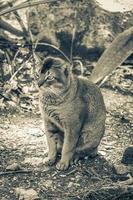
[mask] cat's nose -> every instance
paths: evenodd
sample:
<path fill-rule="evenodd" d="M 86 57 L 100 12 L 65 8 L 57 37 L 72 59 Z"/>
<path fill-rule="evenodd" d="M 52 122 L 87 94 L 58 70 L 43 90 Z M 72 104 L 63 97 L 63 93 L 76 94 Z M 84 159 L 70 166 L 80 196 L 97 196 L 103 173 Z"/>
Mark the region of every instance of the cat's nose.
<path fill-rule="evenodd" d="M 38 82 L 38 86 L 40 87 L 44 84 L 45 80 L 46 79 L 39 79 Z"/>

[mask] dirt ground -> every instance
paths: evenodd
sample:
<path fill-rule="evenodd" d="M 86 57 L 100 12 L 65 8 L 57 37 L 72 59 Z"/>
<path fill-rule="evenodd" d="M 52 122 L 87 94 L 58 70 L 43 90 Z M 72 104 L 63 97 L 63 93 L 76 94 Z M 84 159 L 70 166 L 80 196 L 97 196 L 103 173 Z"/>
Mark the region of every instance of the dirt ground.
<path fill-rule="evenodd" d="M 19 113 L 11 114 L 1 113 L 0 116 L 0 193 L 0 200 L 31 200 L 36 199 L 47 200 L 51 199 L 58 200 L 77 200 L 81 199 L 100 200 L 110 200 L 108 199 L 117 200 L 124 200 L 133 199 L 133 140 L 133 109 L 132 96 L 128 95 L 124 95 L 106 88 L 102 88 L 102 92 L 104 97 L 107 110 L 106 131 L 99 148 L 99 155 L 92 159 L 86 157 L 85 159 L 80 161 L 74 166 L 70 167 L 70 169 L 64 172 L 58 171 L 55 166 L 47 167 L 44 164 L 44 158 L 46 157 L 47 147 L 45 135 L 42 129 L 42 123 L 40 115 L 36 115 L 33 113 Z"/>

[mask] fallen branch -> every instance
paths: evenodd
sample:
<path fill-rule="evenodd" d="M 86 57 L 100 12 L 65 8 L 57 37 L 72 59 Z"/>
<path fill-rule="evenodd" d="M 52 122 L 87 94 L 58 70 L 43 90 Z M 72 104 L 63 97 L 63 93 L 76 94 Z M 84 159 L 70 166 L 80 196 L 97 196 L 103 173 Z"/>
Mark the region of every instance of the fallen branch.
<path fill-rule="evenodd" d="M 32 173 L 32 171 L 30 170 L 17 170 L 15 171 L 10 171 L 0 172 L 0 176 L 9 175 L 21 173 Z"/>

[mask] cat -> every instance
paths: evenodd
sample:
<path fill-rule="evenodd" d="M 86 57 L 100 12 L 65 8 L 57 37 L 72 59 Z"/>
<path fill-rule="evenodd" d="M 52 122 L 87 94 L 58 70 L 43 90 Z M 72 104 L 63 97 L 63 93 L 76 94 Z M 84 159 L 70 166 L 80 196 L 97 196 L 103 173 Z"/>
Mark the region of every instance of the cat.
<path fill-rule="evenodd" d="M 95 156 L 97 153 L 97 148 L 103 136 L 105 128 L 106 111 L 104 101 L 101 93 L 99 88 L 94 84 L 88 81 L 88 79 L 78 76 L 74 75 L 71 69 L 70 63 L 60 58 L 52 57 L 47 57 L 40 72 L 40 76 L 38 80 L 39 91 L 40 101 L 40 107 L 45 129 L 46 136 L 49 149 L 48 156 L 45 164 L 49 165 L 53 165 L 56 161 L 58 153 L 61 153 L 61 157 L 60 161 L 56 164 L 57 169 L 62 170 L 66 170 L 71 164 L 75 162 L 81 157 L 86 155 Z"/>

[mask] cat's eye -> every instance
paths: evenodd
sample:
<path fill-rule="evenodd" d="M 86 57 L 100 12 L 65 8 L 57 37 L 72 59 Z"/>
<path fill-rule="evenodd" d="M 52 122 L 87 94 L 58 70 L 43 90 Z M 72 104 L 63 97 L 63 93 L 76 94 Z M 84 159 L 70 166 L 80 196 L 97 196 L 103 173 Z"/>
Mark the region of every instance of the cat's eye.
<path fill-rule="evenodd" d="M 55 79 L 54 76 L 48 76 L 46 80 L 49 81 L 51 81 Z"/>

